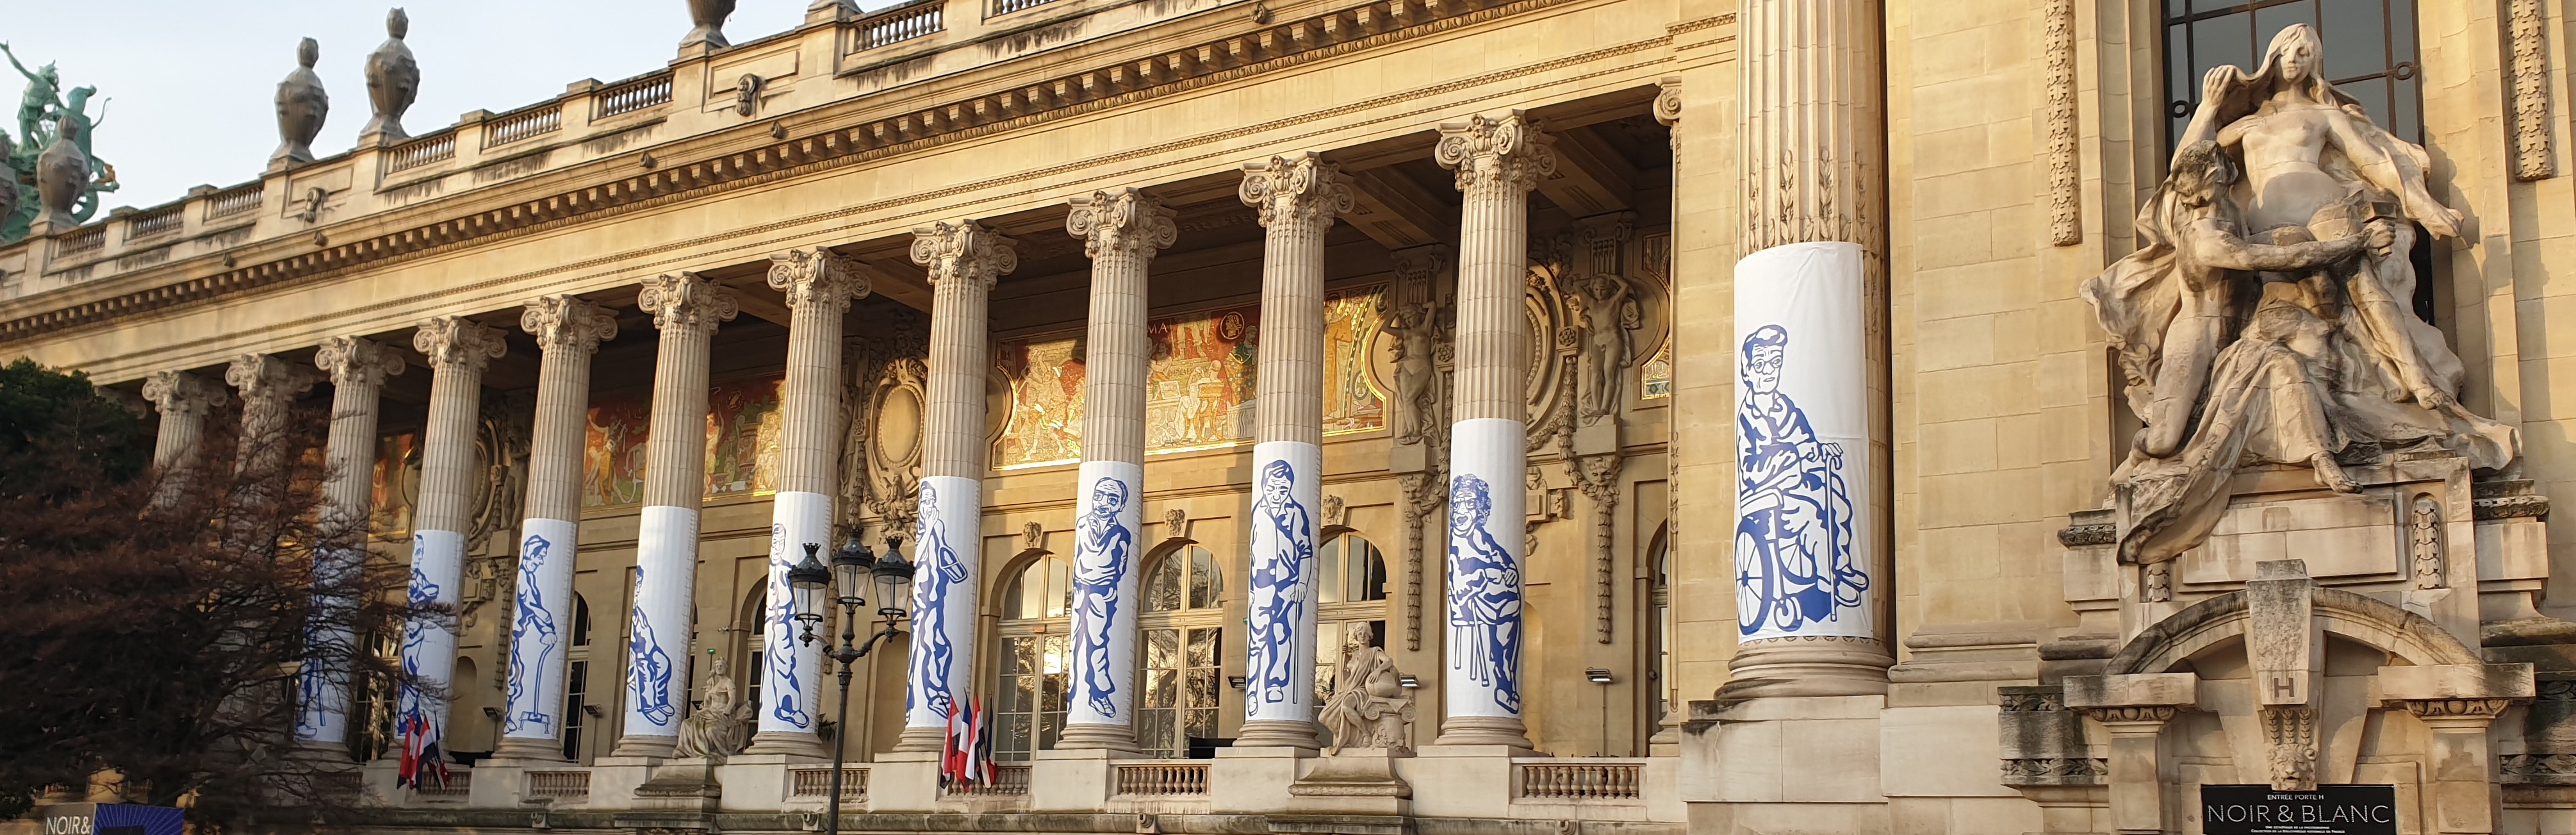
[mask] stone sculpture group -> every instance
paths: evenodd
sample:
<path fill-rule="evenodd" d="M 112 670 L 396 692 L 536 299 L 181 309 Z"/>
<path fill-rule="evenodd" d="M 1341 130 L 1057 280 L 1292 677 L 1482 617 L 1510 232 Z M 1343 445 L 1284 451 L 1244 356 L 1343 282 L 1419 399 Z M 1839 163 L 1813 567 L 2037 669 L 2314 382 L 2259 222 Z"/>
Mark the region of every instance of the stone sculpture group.
<path fill-rule="evenodd" d="M 14 142 L 5 130 L 0 130 L 0 166 L 5 166 L 5 174 L 0 174 L 0 244 L 23 239 L 40 218 L 59 229 L 85 222 L 97 212 L 100 194 L 117 190 L 114 169 L 90 153 L 96 119 L 86 109 L 97 88 L 84 86 L 64 91 L 58 70 L 51 62 L 31 70 L 2 42 L 0 52 L 27 81 L 16 120 L 17 132 Z"/>

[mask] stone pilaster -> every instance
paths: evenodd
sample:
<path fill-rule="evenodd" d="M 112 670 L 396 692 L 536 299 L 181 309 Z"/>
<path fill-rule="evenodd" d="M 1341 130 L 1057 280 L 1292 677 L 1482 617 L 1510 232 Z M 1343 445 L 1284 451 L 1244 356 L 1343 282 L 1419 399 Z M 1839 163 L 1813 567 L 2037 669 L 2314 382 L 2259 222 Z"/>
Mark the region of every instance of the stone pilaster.
<path fill-rule="evenodd" d="M 1074 198 L 1066 230 L 1084 241 L 1093 263 L 1086 360 L 1082 461 L 1076 480 L 1077 510 L 1074 585 L 1072 702 L 1058 747 L 1136 751 L 1134 725 L 1139 560 L 1142 556 L 1141 517 L 1146 388 L 1151 349 L 1146 323 L 1149 266 L 1156 252 L 1177 240 L 1174 213 L 1154 197 L 1129 187 Z"/>
<path fill-rule="evenodd" d="M 1517 110 L 1495 119 L 1478 115 L 1463 123 L 1443 124 L 1435 158 L 1453 171 L 1464 198 L 1460 231 L 1448 539 L 1448 638 L 1447 711 L 1436 744 L 1530 747 L 1522 718 L 1523 596 L 1526 541 L 1522 524 L 1526 462 L 1526 382 L 1530 369 L 1522 287 L 1526 273 L 1528 192 L 1554 169 L 1554 154 L 1536 120 Z"/>
<path fill-rule="evenodd" d="M 541 355 L 534 414 L 530 430 L 528 491 L 523 505 L 501 738 L 494 753 L 495 758 L 562 761 L 563 706 L 573 617 L 572 600 L 592 358 L 599 343 L 615 338 L 618 328 L 610 311 L 569 296 L 557 295 L 532 300 L 521 313 L 521 328 L 537 337 Z"/>
<path fill-rule="evenodd" d="M 1317 748 L 1314 695 L 1316 549 L 1321 497 L 1321 407 L 1323 351 L 1324 240 L 1338 216 L 1355 205 L 1349 178 L 1313 151 L 1247 164 L 1239 197 L 1258 210 L 1265 233 L 1261 311 L 1263 319 L 1257 357 L 1257 413 L 1248 586 L 1246 716 L 1237 745 Z"/>
<path fill-rule="evenodd" d="M 687 691 L 687 654 L 691 645 L 694 584 L 700 506 L 706 489 L 704 427 L 708 409 L 710 347 L 715 329 L 739 312 L 731 294 L 701 276 L 685 272 L 645 279 L 638 306 L 652 315 L 660 333 L 646 446 L 647 466 L 637 545 L 638 579 L 630 615 L 629 663 L 625 725 L 613 755 L 621 757 L 665 757 L 674 750 Z"/>
<path fill-rule="evenodd" d="M 783 293 L 792 313 L 781 408 L 782 440 L 770 546 L 766 620 L 762 700 L 749 753 L 820 757 L 825 754 L 813 724 L 820 714 L 823 640 L 800 642 L 794 595 L 786 574 L 804 555 L 803 544 L 819 544 L 826 556 L 833 550 L 832 520 L 840 437 L 837 427 L 843 389 L 841 343 L 844 319 L 853 300 L 867 295 L 871 288 L 855 264 L 825 249 L 774 254 L 766 283 Z M 846 595 L 867 590 L 841 590 Z"/>
<path fill-rule="evenodd" d="M 417 327 L 413 347 L 428 358 L 433 374 L 428 414 L 422 437 L 419 496 L 413 519 L 411 570 L 407 596 L 413 604 L 455 606 L 460 598 L 466 532 L 470 530 L 473 493 L 485 475 L 474 466 L 482 376 L 490 361 L 503 356 L 507 349 L 500 330 L 452 316 L 435 318 Z M 401 661 L 427 688 L 404 686 L 398 698 L 396 722 L 404 738 L 443 745 L 449 704 L 445 693 L 450 692 L 457 640 L 454 614 L 418 617 L 406 625 Z"/>
<path fill-rule="evenodd" d="M 1673 226 L 1680 227 L 1682 183 L 1681 156 L 1684 148 L 1683 103 L 1679 78 L 1666 78 L 1661 81 L 1659 93 L 1651 107 L 1656 120 L 1668 128 L 1668 141 L 1674 157 L 1670 173 L 1673 182 L 1670 217 L 1677 219 Z M 1665 689 L 1666 712 L 1649 739 L 1650 750 L 1657 756 L 1677 754 L 1687 710 L 1676 671 L 1668 668 L 1657 685 Z M 1685 523 L 1681 508 L 1684 458 L 1680 421 L 1669 423 L 1666 454 L 1668 507 L 1665 519 L 1666 543 L 1681 543 L 1681 529 Z M 1683 336 L 1675 309 L 1667 307 L 1673 356 L 1687 356 Z M 1674 363 L 1672 390 L 1680 391 L 1681 363 Z M 1676 273 L 1671 280 L 1675 291 L 1683 284 Z M 1677 647 L 1667 647 L 1663 650 L 1678 657 Z"/>
<path fill-rule="evenodd" d="M 2176 715 L 2177 707 L 2166 705 L 2085 708 L 2084 713 L 2103 725 L 2110 737 L 2108 763 L 2110 820 L 2118 832 L 2163 832 L 2159 739 L 2163 727 Z"/>
<path fill-rule="evenodd" d="M 1729 696 L 1883 695 L 1892 658 L 1888 646 L 1886 523 L 1885 173 L 1880 0 L 1747 0 L 1739 14 L 1740 49 L 1738 153 L 1744 188 L 1734 302 L 1739 412 L 1756 427 L 1804 423 L 1814 438 L 1747 437 L 1737 466 L 1736 537 L 1756 547 L 1738 548 L 1732 573 L 1740 584 L 1738 653 L 1730 660 Z M 1786 471 L 1782 450 L 1800 442 L 1830 452 Z M 1822 506 L 1841 518 L 1820 521 L 1780 508 Z"/>
<path fill-rule="evenodd" d="M 355 606 L 352 584 L 363 565 L 369 530 L 381 387 L 384 377 L 400 374 L 406 366 L 402 358 L 386 345 L 362 338 L 343 336 L 326 339 L 316 352 L 315 364 L 333 383 L 333 406 L 325 449 L 326 475 L 322 490 L 322 533 L 339 546 L 316 553 L 314 589 L 317 626 L 308 635 L 311 650 L 299 671 L 298 715 L 295 732 L 299 742 L 322 747 L 338 747 L 346 740 L 350 655 L 358 650 L 358 635 L 344 619 Z"/>
<path fill-rule="evenodd" d="M 142 395 L 161 415 L 154 456 L 154 466 L 168 474 L 173 468 L 189 466 L 203 435 L 204 421 L 208 413 L 229 403 L 229 397 L 222 387 L 194 374 L 174 370 L 152 373 L 143 384 Z"/>
<path fill-rule="evenodd" d="M 2437 831 L 2445 833 L 2490 833 L 2496 831 L 2495 810 L 2500 807 L 2500 782 L 2493 771 L 2495 760 L 2489 753 L 2489 725 L 2518 699 L 2492 698 L 2451 698 L 2443 699 L 2409 699 L 2401 704 L 2433 733 L 2428 779 Z"/>
<path fill-rule="evenodd" d="M 981 480 L 986 468 L 985 416 L 990 290 L 999 276 L 1017 269 L 1015 242 L 978 222 L 963 220 L 916 229 L 910 258 L 926 268 L 933 290 L 924 412 L 923 475 L 919 486 L 912 638 L 908 657 L 909 707 L 898 751 L 938 751 L 945 719 L 973 682 L 981 537 Z"/>

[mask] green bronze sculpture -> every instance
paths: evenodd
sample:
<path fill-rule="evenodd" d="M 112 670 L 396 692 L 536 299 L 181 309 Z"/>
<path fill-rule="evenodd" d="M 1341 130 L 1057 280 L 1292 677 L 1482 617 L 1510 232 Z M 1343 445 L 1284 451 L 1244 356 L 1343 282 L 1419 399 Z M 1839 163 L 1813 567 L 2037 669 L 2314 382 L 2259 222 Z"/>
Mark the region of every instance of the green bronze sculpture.
<path fill-rule="evenodd" d="M 38 158 L 60 138 L 66 138 L 90 164 L 91 176 L 70 215 L 75 222 L 86 222 L 98 211 L 101 194 L 117 190 L 114 169 L 90 153 L 97 122 L 86 111 L 86 105 L 96 92 L 94 87 L 78 87 L 64 93 L 57 68 L 50 63 L 32 70 L 19 61 L 6 43 L 0 43 L 0 53 L 28 81 L 17 115 L 17 134 L 13 152 L 0 156 L 21 195 L 32 196 L 37 192 Z M 0 244 L 23 239 L 41 209 L 38 200 L 21 199 L 13 212 L 0 217 Z"/>

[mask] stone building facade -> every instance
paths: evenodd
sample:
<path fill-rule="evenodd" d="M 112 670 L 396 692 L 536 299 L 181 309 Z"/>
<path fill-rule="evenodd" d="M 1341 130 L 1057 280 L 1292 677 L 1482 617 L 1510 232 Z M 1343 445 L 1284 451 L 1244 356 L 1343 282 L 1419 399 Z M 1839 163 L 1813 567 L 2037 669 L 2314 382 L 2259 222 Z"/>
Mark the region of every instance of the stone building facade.
<path fill-rule="evenodd" d="M 166 462 L 223 419 L 257 429 L 296 403 L 330 406 L 328 512 L 373 519 L 381 558 L 412 566 L 414 598 L 455 604 L 457 616 L 379 639 L 449 699 L 309 679 L 300 738 L 350 755 L 349 821 L 370 831 L 816 831 L 837 743 L 848 750 L 846 828 L 878 832 L 2240 832 L 2243 791 L 2316 793 L 2402 833 L 2561 833 L 2576 825 L 2576 667 L 2549 498 L 2576 476 L 2553 382 L 2576 343 L 2551 264 L 2576 252 L 2567 10 L 2541 0 L 918 0 L 874 11 L 818 0 L 795 30 L 731 43 L 711 2 L 667 69 L 413 135 L 400 126 L 409 95 L 380 95 L 360 148 L 316 155 L 308 117 L 281 104 L 282 150 L 259 180 L 0 247 L 0 353 L 76 370 L 152 406 Z M 846 706 L 785 589 L 796 559 L 890 536 L 917 566 L 899 636 L 859 663 Z M 992 781 L 942 786 L 937 758 L 950 712 L 982 706 L 996 743 Z M 400 725 L 459 760 L 446 787 L 396 785 Z"/>

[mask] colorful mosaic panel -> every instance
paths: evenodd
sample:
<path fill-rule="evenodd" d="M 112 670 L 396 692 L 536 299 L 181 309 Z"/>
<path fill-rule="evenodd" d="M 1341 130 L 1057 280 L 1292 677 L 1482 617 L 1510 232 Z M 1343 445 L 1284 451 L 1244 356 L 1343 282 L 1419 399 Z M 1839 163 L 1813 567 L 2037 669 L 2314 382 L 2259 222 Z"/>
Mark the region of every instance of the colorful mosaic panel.
<path fill-rule="evenodd" d="M 774 493 L 781 433 L 780 392 L 784 377 L 773 375 L 720 382 L 710 388 L 706 443 L 707 498 Z M 642 502 L 650 405 L 643 398 L 601 398 L 590 407 L 586 437 L 583 503 L 586 508 L 629 506 Z"/>
<path fill-rule="evenodd" d="M 1642 399 L 1650 400 L 1670 398 L 1672 391 L 1672 375 L 1673 365 L 1670 342 L 1668 342 L 1650 359 L 1644 364 L 1640 373 L 1641 379 Z"/>
<path fill-rule="evenodd" d="M 410 536 L 412 504 L 417 494 L 418 478 L 418 436 L 412 432 L 380 437 L 371 476 L 370 535 L 377 538 L 406 539 Z"/>
<path fill-rule="evenodd" d="M 1386 415 L 1385 398 L 1370 376 L 1371 340 L 1381 327 L 1385 285 L 1328 294 L 1326 301 L 1325 338 L 1326 351 L 1323 428 L 1326 435 L 1360 432 L 1384 428 Z"/>

